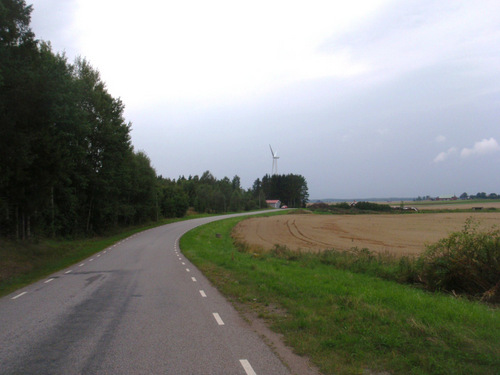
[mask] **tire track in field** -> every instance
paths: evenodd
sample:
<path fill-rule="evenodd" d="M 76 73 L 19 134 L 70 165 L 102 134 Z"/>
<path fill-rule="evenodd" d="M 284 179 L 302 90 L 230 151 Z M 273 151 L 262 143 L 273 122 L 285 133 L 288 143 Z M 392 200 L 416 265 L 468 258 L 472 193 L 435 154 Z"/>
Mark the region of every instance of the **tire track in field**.
<path fill-rule="evenodd" d="M 312 246 L 315 246 L 319 244 L 328 246 L 332 247 L 332 244 L 330 244 L 326 242 L 319 241 L 305 235 L 299 228 L 296 224 L 296 222 L 294 218 L 290 226 L 290 220 L 286 220 L 286 225 L 288 229 L 288 232 L 295 238 L 308 244 Z M 295 234 L 291 227 L 293 227 L 298 234 L 299 235 Z"/>

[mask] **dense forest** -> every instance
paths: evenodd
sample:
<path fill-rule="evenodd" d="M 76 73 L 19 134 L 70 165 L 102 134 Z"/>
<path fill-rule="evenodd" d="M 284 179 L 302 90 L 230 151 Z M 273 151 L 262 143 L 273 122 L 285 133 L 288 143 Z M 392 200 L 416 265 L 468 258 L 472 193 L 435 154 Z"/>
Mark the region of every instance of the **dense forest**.
<path fill-rule="evenodd" d="M 23 239 L 35 236 L 70 236 L 102 233 L 110 228 L 138 224 L 164 217 L 183 217 L 191 206 L 198 212 L 217 213 L 265 208 L 265 199 L 279 199 L 291 206 L 304 205 L 307 199 L 307 185 L 303 176 L 268 176 L 256 181 L 250 190 L 241 189 L 239 176 L 217 180 L 209 171 L 200 176 L 170 180 L 157 175 L 147 155 L 143 152 L 134 150 L 130 137 L 131 124 L 124 120 L 124 103 L 109 94 L 97 70 L 83 58 L 79 58 L 73 63 L 69 63 L 64 55 L 53 52 L 49 43 L 37 40 L 30 27 L 31 7 L 22 0 L 0 0 L 0 235 Z"/>
<path fill-rule="evenodd" d="M 268 199 L 280 199 L 283 204 L 292 207 L 305 207 L 309 197 L 307 183 L 304 177 L 300 175 L 289 174 L 287 175 L 265 175 L 261 182 L 262 189 Z M 258 179 L 254 184 L 254 189 L 258 181 Z"/>

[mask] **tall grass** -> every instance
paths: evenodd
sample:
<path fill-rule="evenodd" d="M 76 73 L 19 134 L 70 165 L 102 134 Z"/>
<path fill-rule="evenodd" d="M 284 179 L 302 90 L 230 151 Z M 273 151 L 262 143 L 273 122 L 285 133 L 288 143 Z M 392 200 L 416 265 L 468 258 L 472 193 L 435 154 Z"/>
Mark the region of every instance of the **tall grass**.
<path fill-rule="evenodd" d="M 500 366 L 500 316 L 496 308 L 448 295 L 431 293 L 374 276 L 379 270 L 368 268 L 374 261 L 367 260 L 364 265 L 356 264 L 368 273 L 349 272 L 351 259 L 340 259 L 331 252 L 325 255 L 295 253 L 279 246 L 269 253 L 254 253 L 243 251 L 234 246 L 230 233 L 238 219 L 232 219 L 203 226 L 188 233 L 181 239 L 181 249 L 212 281 L 229 298 L 258 311 L 298 354 L 306 355 L 326 374 L 355 374 L 387 371 L 391 374 L 495 374 Z M 366 253 L 366 258 L 370 260 L 373 255 Z"/>

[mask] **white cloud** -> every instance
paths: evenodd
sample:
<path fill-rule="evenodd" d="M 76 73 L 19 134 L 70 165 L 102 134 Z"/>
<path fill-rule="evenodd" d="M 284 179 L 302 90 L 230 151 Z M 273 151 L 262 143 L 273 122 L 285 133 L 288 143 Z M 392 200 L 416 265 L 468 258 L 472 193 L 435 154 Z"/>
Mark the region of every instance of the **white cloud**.
<path fill-rule="evenodd" d="M 477 2 L 436 1 L 430 0 L 413 2 L 395 2 L 386 7 L 384 11 L 375 14 L 375 17 L 369 18 L 360 27 L 349 30 L 339 37 L 335 35 L 323 47 L 333 51 L 343 46 L 350 54 L 352 61 L 364 67 L 369 73 L 369 78 L 383 80 L 392 79 L 396 76 L 431 67 L 444 62 L 451 65 L 466 64 L 468 73 L 472 74 L 472 68 L 469 64 L 473 58 L 476 62 L 474 72 L 479 74 L 486 71 L 498 72 L 499 53 L 486 52 L 490 43 L 498 43 L 500 34 L 494 30 L 498 21 L 498 1 L 483 1 L 479 7 Z"/>
<path fill-rule="evenodd" d="M 457 151 L 458 150 L 454 147 L 452 147 L 447 150 L 447 151 L 442 152 L 437 155 L 433 161 L 434 161 L 434 163 L 442 162 L 452 155 L 456 153 Z"/>
<path fill-rule="evenodd" d="M 491 137 L 492 138 L 480 140 L 474 144 L 473 148 L 463 148 L 460 154 L 462 158 L 466 158 L 475 155 L 482 155 L 500 151 L 500 146 L 495 139 Z"/>
<path fill-rule="evenodd" d="M 348 3 L 339 1 L 311 0 L 306 7 L 300 2 L 258 0 L 250 4 L 228 0 L 216 0 L 208 2 L 200 0 L 172 1 L 145 0 L 140 4 L 115 0 L 78 0 L 78 17 L 76 22 L 80 37 L 79 43 L 82 54 L 98 67 L 112 92 L 125 98 L 128 104 L 185 98 L 197 100 L 232 98 L 236 95 L 251 95 L 293 82 L 330 77 L 342 78 L 356 76 L 365 72 L 367 67 L 352 61 L 348 52 L 340 50 L 330 54 L 321 53 L 318 48 L 326 37 L 366 15 L 373 13 L 390 0 L 358 0 Z"/>

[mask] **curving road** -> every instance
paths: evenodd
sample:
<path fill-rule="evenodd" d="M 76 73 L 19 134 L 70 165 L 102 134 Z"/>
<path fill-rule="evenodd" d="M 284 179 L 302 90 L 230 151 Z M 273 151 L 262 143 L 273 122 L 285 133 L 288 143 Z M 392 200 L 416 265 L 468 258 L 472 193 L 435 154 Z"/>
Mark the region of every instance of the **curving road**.
<path fill-rule="evenodd" d="M 199 225 L 229 217 L 223 216 L 174 223 L 139 233 L 118 243 L 67 269 L 0 299 L 0 374 L 94 374 L 194 374 L 239 374 L 243 375 L 264 374 L 290 374 L 287 369 L 269 348 L 205 278 L 179 251 L 178 240 L 185 232 Z"/>

